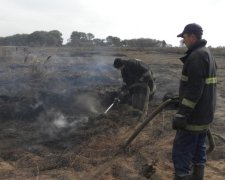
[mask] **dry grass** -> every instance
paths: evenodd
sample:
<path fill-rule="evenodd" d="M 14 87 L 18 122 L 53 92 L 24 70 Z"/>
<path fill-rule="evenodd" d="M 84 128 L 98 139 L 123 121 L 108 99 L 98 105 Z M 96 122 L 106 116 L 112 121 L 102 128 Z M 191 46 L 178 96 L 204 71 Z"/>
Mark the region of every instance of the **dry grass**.
<path fill-rule="evenodd" d="M 121 86 L 120 74 L 111 67 L 115 56 L 143 59 L 142 60 L 149 64 L 155 75 L 158 90 L 149 106 L 149 115 L 161 101 L 163 95 L 168 91 L 177 92 L 182 64 L 178 59 L 182 52 L 172 52 L 173 49 L 164 52 L 163 49 L 126 49 L 110 48 L 96 49 L 84 48 L 80 49 L 62 48 L 27 48 L 25 52 L 23 47 L 16 49 L 12 47 L 0 47 L 0 54 L 1 60 L 0 73 L 0 100 L 1 120 L 0 135 L 0 179 L 44 179 L 48 180 L 57 179 L 83 179 L 92 178 L 95 174 L 98 179 L 136 179 L 145 180 L 143 173 L 143 165 L 153 165 L 156 171 L 152 175 L 152 179 L 159 180 L 173 179 L 173 168 L 171 160 L 171 149 L 174 133 L 171 128 L 171 120 L 175 112 L 174 110 L 165 110 L 159 114 L 155 118 L 137 137 L 129 146 L 126 152 L 114 157 L 115 154 L 131 135 L 137 125 L 141 123 L 133 115 L 131 109 L 127 109 L 123 106 L 118 106 L 111 110 L 107 116 L 99 116 L 111 102 L 114 92 Z M 210 129 L 224 138 L 224 124 L 225 83 L 224 58 L 222 56 L 216 58 L 218 65 L 218 100 L 214 123 Z M 209 157 L 206 172 L 206 179 L 224 179 L 224 140 L 218 136 L 216 140 L 217 148 Z"/>

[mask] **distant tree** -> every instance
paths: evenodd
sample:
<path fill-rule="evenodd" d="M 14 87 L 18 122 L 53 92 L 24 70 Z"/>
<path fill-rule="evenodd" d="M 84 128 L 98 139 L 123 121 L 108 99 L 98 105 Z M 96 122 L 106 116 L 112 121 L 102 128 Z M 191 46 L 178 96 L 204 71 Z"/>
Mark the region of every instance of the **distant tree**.
<path fill-rule="evenodd" d="M 128 47 L 128 46 L 132 47 L 136 47 L 136 43 L 135 40 L 124 40 L 122 41 L 121 42 L 122 46 Z"/>
<path fill-rule="evenodd" d="M 70 43 L 69 41 L 70 45 L 77 46 L 82 45 L 82 42 L 84 42 L 88 40 L 87 37 L 86 33 L 83 32 L 73 31 L 70 37 Z"/>
<path fill-rule="evenodd" d="M 92 33 L 88 33 L 86 34 L 87 38 L 88 41 L 92 41 L 95 37 Z"/>
<path fill-rule="evenodd" d="M 121 45 L 121 41 L 120 38 L 111 36 L 108 36 L 106 39 L 108 45 L 116 46 L 120 46 Z"/>
<path fill-rule="evenodd" d="M 208 48 L 212 49 L 212 46 L 210 45 L 209 44 Z"/>
<path fill-rule="evenodd" d="M 114 46 L 118 47 L 122 46 L 129 47 L 136 47 L 140 48 L 147 47 L 168 47 L 168 45 L 165 40 L 161 41 L 153 39 L 148 38 L 144 38 L 125 40 L 122 41 L 119 37 L 111 36 L 106 37 L 106 39 L 102 39 L 96 38 L 95 37 L 92 33 L 86 33 L 77 31 L 73 31 L 71 34 L 70 38 L 67 43 L 67 45 L 72 46 L 95 46 L 93 45 L 100 46 Z M 48 32 L 46 31 L 36 31 L 30 34 L 17 34 L 12 36 L 4 37 L 0 37 L 0 45 L 10 45 L 21 46 L 19 45 L 26 46 L 62 46 L 63 39 L 62 37 L 62 33 L 57 30 L 53 30 Z M 184 46 L 182 42 L 182 47 Z"/>
<path fill-rule="evenodd" d="M 28 42 L 30 46 L 46 46 L 47 44 L 47 32 L 45 31 L 36 31 L 34 32 L 29 35 L 28 36 Z"/>
<path fill-rule="evenodd" d="M 72 46 L 92 46 L 94 45 L 94 41 L 93 40 L 95 36 L 91 33 L 87 33 L 87 34 L 83 32 L 73 31 L 71 34 L 70 38 L 67 43 L 67 45 Z"/>
<path fill-rule="evenodd" d="M 71 41 L 77 41 L 75 40 L 82 41 L 87 40 L 87 38 L 86 33 L 83 32 L 73 31 L 71 35 Z"/>
<path fill-rule="evenodd" d="M 9 37 L 0 38 L 0 45 L 13 46 L 23 46 L 27 45 L 27 39 L 28 35 L 26 34 L 15 34 L 17 35 L 7 36 Z"/>
<path fill-rule="evenodd" d="M 4 45 L 4 39 L 6 38 L 0 37 L 0 45 Z"/>
<path fill-rule="evenodd" d="M 148 47 L 161 47 L 167 43 L 165 42 L 153 39 L 145 38 L 140 38 L 138 39 L 134 39 L 126 40 L 122 41 L 122 45 L 124 46 L 131 47 L 141 47 L 139 48 Z"/>
<path fill-rule="evenodd" d="M 61 46 L 62 44 L 63 39 L 62 38 L 62 33 L 57 30 L 54 30 L 49 32 L 43 31 L 36 31 L 28 35 L 28 44 L 31 46 Z"/>
<path fill-rule="evenodd" d="M 93 39 L 93 41 L 94 45 L 99 46 L 105 46 L 106 44 L 104 39 L 95 38 L 97 39 Z"/>
<path fill-rule="evenodd" d="M 48 32 L 48 37 L 49 41 L 50 41 L 52 42 L 48 44 L 50 45 L 55 46 L 62 46 L 63 41 L 62 34 L 60 31 L 56 30 L 53 30 Z"/>
<path fill-rule="evenodd" d="M 166 41 L 164 39 L 162 42 L 162 47 L 166 47 L 167 45 Z"/>

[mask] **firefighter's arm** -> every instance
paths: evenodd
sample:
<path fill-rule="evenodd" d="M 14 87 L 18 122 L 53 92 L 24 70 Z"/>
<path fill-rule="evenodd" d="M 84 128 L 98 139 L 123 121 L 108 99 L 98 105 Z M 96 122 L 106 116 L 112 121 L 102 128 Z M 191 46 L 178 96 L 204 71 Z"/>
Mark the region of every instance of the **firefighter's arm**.
<path fill-rule="evenodd" d="M 186 77 L 187 85 L 185 93 L 181 100 L 180 106 L 176 116 L 175 117 L 173 121 L 173 126 L 177 126 L 176 125 L 177 122 L 181 123 L 180 122 L 186 123 L 188 121 L 187 120 L 197 104 L 200 98 L 201 98 L 205 83 L 204 73 L 204 65 L 202 60 L 200 59 L 191 59 L 188 66 L 188 77 Z M 184 126 L 182 123 L 181 128 Z"/>

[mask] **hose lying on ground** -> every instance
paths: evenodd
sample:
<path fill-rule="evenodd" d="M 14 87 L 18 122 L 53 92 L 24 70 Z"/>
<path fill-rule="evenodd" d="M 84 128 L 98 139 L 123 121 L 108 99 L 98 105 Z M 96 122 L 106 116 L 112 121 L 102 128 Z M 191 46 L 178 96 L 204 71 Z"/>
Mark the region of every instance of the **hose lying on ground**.
<path fill-rule="evenodd" d="M 211 132 L 210 127 L 207 132 L 208 141 L 209 143 L 209 147 L 206 152 L 208 154 L 209 154 L 214 150 L 216 145 L 215 146 L 215 142 Z"/>
<path fill-rule="evenodd" d="M 86 180 L 90 180 L 97 179 L 103 174 L 103 172 L 107 170 L 110 166 L 116 159 L 118 156 L 119 155 L 123 153 L 128 146 L 137 136 L 146 125 L 160 112 L 167 106 L 172 103 L 173 103 L 174 99 L 167 99 L 158 106 L 143 123 L 139 125 L 123 145 L 112 155 L 111 159 L 102 165 L 101 166 L 100 168 L 93 176 L 85 177 Z M 207 150 L 207 154 L 211 153 L 214 149 L 215 148 L 215 144 L 210 128 L 207 132 L 207 135 L 209 143 L 209 147 Z M 149 90 L 147 90 L 145 103 L 148 102 L 147 95 L 149 92 Z M 141 117 L 139 118 L 143 118 L 145 117 L 144 112 L 145 114 L 145 107 Z"/>
<path fill-rule="evenodd" d="M 128 146 L 135 138 L 140 132 L 155 116 L 164 108 L 173 100 L 169 99 L 159 105 L 151 114 L 142 124 L 140 124 L 128 139 L 125 143 L 125 144 L 120 147 L 112 156 L 110 160 L 109 160 L 101 166 L 97 172 L 93 175 L 90 175 L 90 177 L 85 177 L 86 180 L 90 180 L 97 179 L 104 173 L 116 159 L 118 156 L 119 155 L 125 152 L 125 150 Z"/>

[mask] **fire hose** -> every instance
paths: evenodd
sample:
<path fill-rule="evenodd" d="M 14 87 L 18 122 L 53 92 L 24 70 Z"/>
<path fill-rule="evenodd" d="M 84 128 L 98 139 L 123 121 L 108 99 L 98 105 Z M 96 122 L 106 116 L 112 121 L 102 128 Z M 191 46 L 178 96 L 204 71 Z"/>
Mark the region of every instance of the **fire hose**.
<path fill-rule="evenodd" d="M 88 178 L 89 177 L 85 178 L 88 180 L 97 179 L 109 166 L 118 155 L 124 152 L 125 152 L 126 149 L 131 143 L 138 135 L 147 124 L 159 113 L 170 104 L 175 103 L 173 102 L 177 100 L 176 98 L 169 98 L 161 103 L 150 115 L 147 119 L 145 119 L 143 123 L 139 125 L 136 129 L 122 146 L 116 151 L 112 157 L 107 163 L 108 164 L 104 164 L 104 167 L 101 168 L 99 172 L 98 170 L 97 173 L 93 174 L 95 175 Z M 207 154 L 211 153 L 214 150 L 215 146 L 215 142 L 210 129 L 208 129 L 207 134 L 208 142 L 209 146 L 207 150 Z M 147 89 L 146 96 L 146 101 L 148 101 L 148 100 L 147 96 L 150 91 L 148 87 Z M 144 116 L 145 109 L 146 107 L 144 105 L 144 109 L 141 118 L 145 117 Z M 139 84 L 132 86 L 134 87 L 139 85 L 140 86 L 144 86 L 143 83 L 139 83 Z M 131 86 L 130 88 L 132 88 Z"/>
<path fill-rule="evenodd" d="M 166 100 L 159 105 L 150 115 L 141 125 L 137 127 L 137 128 L 129 138 L 126 142 L 123 147 L 125 149 L 135 138 L 148 123 L 160 112 L 167 106 L 172 103 L 173 103 L 174 99 L 168 99 Z M 208 139 L 209 147 L 207 150 L 207 154 L 211 153 L 214 150 L 215 146 L 215 142 L 210 129 L 208 129 L 207 134 Z"/>
<path fill-rule="evenodd" d="M 127 147 L 135 138 L 148 123 L 160 112 L 167 106 L 170 104 L 174 103 L 175 100 L 176 102 L 176 98 L 169 98 L 160 104 L 150 115 L 142 124 L 141 123 L 133 133 L 122 147 L 123 149 L 127 148 Z M 148 102 L 148 98 L 150 93 L 149 87 L 144 83 L 137 83 L 129 87 L 129 89 L 139 86 L 144 87 L 146 87 L 147 90 L 146 95 L 145 103 L 143 112 L 141 118 L 144 118 L 145 111 L 147 111 Z M 207 154 L 211 153 L 214 150 L 215 146 L 215 142 L 211 132 L 210 127 L 207 132 L 207 134 L 209 146 L 207 150 Z M 105 110 L 108 111 L 112 106 Z M 117 102 L 118 100 L 113 103 L 113 104 Z"/>
<path fill-rule="evenodd" d="M 129 138 L 123 146 L 124 149 L 128 148 L 127 147 L 135 138 L 149 122 L 160 112 L 166 107 L 170 104 L 173 104 L 176 100 L 177 102 L 177 97 L 173 97 L 175 98 L 170 98 L 162 102 L 150 115 L 142 124 L 141 123 Z M 150 92 L 149 87 L 144 83 L 135 83 L 135 84 L 130 86 L 129 89 L 139 86 L 145 88 L 146 88 L 146 96 L 144 108 L 141 118 L 144 118 L 144 115 L 147 110 L 148 104 L 148 100 Z M 211 132 L 210 127 L 207 131 L 207 135 L 208 141 L 209 146 L 207 150 L 207 154 L 211 153 L 215 148 L 215 142 Z"/>

